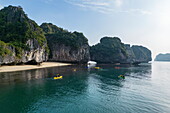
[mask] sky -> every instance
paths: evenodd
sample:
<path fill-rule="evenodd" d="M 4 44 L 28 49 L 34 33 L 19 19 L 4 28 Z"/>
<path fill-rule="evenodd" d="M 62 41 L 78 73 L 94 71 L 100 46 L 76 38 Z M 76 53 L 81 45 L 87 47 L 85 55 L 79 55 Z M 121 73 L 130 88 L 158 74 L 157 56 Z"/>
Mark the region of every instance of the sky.
<path fill-rule="evenodd" d="M 90 45 L 93 45 L 99 43 L 100 39 L 105 36 L 118 37 L 125 43 L 133 45 L 141 45 L 146 47 L 152 51 L 153 60 L 157 54 L 162 53 L 170 53 L 170 0 L 0 0 L 0 9 L 8 5 L 21 6 L 24 10 L 28 16 L 30 18 L 34 20 L 40 25 L 44 22 L 49 22 L 54 24 L 58 26 L 73 32 L 74 31 L 83 32 L 88 39 Z"/>

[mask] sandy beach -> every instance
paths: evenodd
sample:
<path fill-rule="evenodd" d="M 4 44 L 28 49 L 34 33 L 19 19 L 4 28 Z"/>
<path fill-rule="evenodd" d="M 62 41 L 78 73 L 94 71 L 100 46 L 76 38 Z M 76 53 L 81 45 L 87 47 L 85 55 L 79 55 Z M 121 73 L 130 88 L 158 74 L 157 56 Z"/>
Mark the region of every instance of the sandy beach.
<path fill-rule="evenodd" d="M 27 70 L 36 69 L 45 68 L 52 67 L 63 66 L 72 65 L 68 63 L 51 62 L 43 62 L 40 66 L 34 65 L 23 65 L 9 66 L 4 66 L 0 67 L 0 72 L 9 72 L 18 71 Z"/>

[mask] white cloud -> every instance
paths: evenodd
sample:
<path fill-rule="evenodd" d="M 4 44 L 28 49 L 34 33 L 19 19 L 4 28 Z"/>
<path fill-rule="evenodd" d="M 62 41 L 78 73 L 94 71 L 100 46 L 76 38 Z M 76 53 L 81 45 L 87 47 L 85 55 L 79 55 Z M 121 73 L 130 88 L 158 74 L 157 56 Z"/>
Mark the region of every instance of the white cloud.
<path fill-rule="evenodd" d="M 78 0 L 80 1 L 76 0 L 65 0 L 66 2 L 76 6 L 78 6 L 86 10 L 91 10 L 106 14 L 108 14 L 112 12 L 113 10 L 110 8 L 109 8 L 111 4 L 108 2 L 101 1 L 95 2 L 97 0 L 90 1 L 92 0 Z"/>
<path fill-rule="evenodd" d="M 64 1 L 73 5 L 75 5 L 87 10 L 91 10 L 106 14 L 119 13 L 131 13 L 145 15 L 150 15 L 151 13 L 152 12 L 142 9 L 127 9 L 121 10 L 123 9 L 124 1 L 125 0 L 66 0 Z"/>
<path fill-rule="evenodd" d="M 151 12 L 146 10 L 140 9 L 131 9 L 127 10 L 120 11 L 120 12 L 129 13 L 138 14 L 147 15 L 151 15 L 153 13 Z"/>
<path fill-rule="evenodd" d="M 88 5 L 101 6 L 109 6 L 109 3 L 105 2 L 97 2 L 89 1 L 85 1 L 82 3 Z"/>
<path fill-rule="evenodd" d="M 115 5 L 118 7 L 122 6 L 123 2 L 123 0 L 115 0 Z"/>

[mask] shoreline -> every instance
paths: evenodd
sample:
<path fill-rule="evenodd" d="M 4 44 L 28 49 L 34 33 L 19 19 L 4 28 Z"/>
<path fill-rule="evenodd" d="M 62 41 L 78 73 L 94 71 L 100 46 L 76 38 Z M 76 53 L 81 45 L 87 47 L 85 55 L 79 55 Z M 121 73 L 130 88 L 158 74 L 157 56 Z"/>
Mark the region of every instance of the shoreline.
<path fill-rule="evenodd" d="M 28 70 L 39 69 L 44 68 L 55 67 L 64 66 L 73 65 L 69 63 L 52 62 L 43 62 L 40 66 L 36 65 L 22 65 L 8 66 L 1 66 L 0 69 L 0 73 L 3 72 L 10 72 L 23 71 Z"/>

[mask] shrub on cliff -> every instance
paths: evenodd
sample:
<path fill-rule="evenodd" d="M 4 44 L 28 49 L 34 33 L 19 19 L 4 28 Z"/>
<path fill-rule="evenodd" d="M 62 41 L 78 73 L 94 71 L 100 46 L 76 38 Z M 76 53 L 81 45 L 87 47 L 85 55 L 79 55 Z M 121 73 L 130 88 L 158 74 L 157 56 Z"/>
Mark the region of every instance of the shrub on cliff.
<path fill-rule="evenodd" d="M 0 56 L 5 57 L 7 55 L 12 55 L 12 51 L 9 49 L 8 48 L 8 44 L 7 44 L 2 41 L 0 41 Z"/>

